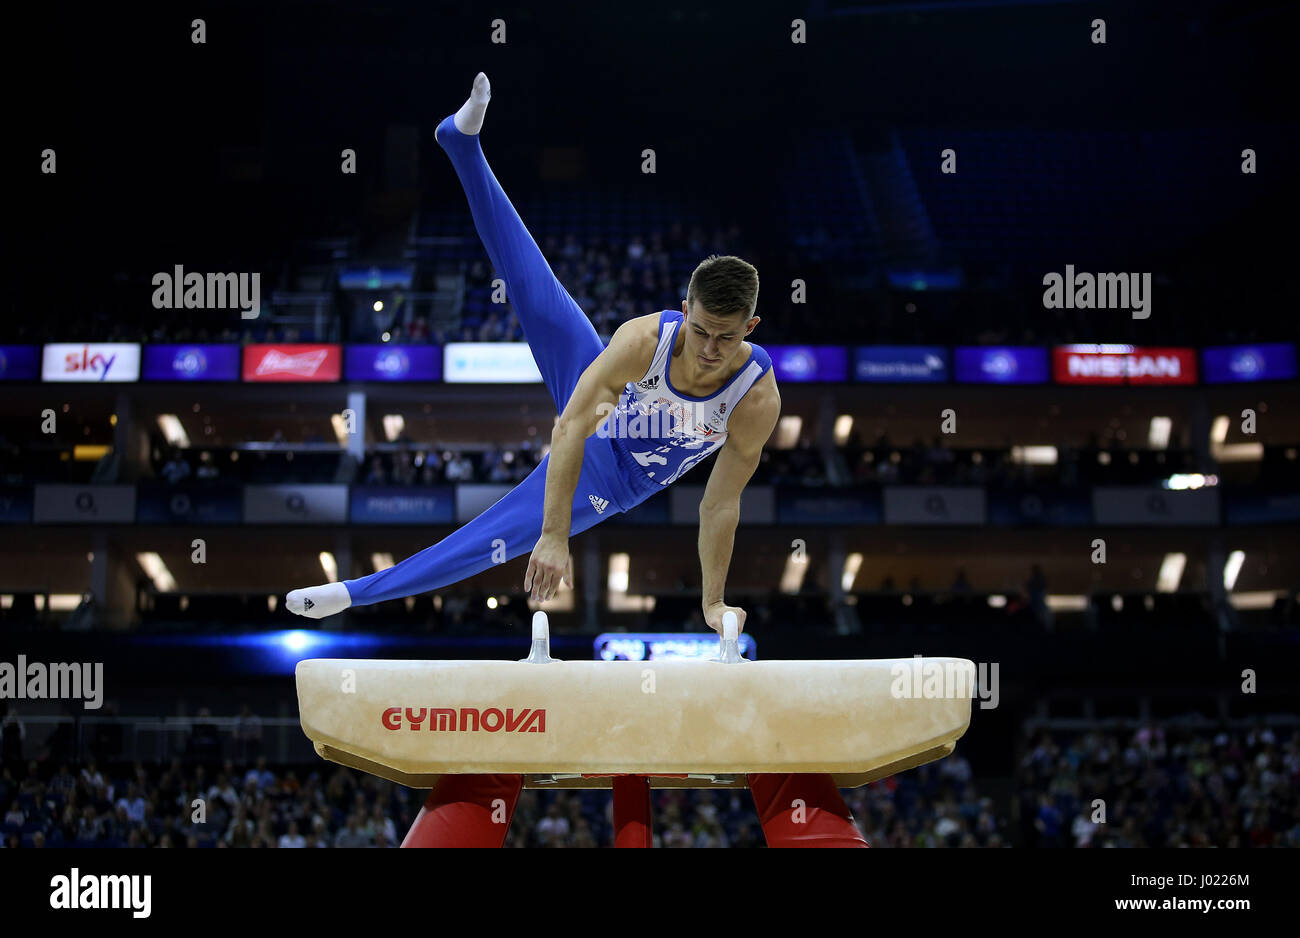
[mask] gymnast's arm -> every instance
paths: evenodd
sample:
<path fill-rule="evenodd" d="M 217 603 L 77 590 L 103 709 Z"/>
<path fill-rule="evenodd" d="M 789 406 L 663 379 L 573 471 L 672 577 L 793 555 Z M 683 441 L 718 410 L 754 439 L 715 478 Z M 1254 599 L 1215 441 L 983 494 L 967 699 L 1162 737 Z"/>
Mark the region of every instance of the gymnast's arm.
<path fill-rule="evenodd" d="M 728 422 L 728 439 L 719 452 L 700 505 L 699 551 L 703 578 L 702 605 L 707 625 L 721 633 L 723 615 L 728 611 L 735 612 L 741 631 L 745 625 L 746 611 L 726 605 L 724 598 L 725 582 L 730 563 L 739 516 L 740 495 L 759 463 L 763 446 L 770 437 L 780 415 L 781 401 L 774 377 L 770 371 L 745 394 Z"/>
<path fill-rule="evenodd" d="M 612 411 L 627 383 L 643 376 L 653 353 L 647 342 L 649 335 L 646 320 L 657 316 L 628 320 L 617 329 L 609 344 L 583 372 L 552 432 L 546 480 L 542 534 L 531 553 L 523 588 L 539 601 L 551 599 L 563 578 L 571 588 L 573 584 L 568 544 L 572 521 L 572 504 L 582 465 L 585 441 Z"/>

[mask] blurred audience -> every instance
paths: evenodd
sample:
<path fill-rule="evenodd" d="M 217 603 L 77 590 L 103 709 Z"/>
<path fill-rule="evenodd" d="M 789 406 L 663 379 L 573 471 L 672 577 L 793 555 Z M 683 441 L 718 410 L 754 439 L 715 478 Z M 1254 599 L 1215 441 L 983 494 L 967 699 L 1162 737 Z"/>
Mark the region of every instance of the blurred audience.
<path fill-rule="evenodd" d="M 1300 735 L 1291 729 L 1275 731 L 1263 724 L 1248 730 L 1191 731 L 1150 725 L 1134 731 L 1040 732 L 1029 743 L 1017 774 L 1018 798 L 1014 809 L 1023 842 L 1029 846 L 1122 847 L 1300 847 Z"/>

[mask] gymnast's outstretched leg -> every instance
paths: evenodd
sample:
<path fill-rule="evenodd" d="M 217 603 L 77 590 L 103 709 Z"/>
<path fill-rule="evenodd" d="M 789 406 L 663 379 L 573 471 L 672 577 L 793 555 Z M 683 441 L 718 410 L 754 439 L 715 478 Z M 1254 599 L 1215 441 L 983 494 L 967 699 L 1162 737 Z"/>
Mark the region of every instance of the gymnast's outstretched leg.
<path fill-rule="evenodd" d="M 415 595 L 452 584 L 531 551 L 542 533 L 548 454 L 526 479 L 488 509 L 434 545 L 407 558 L 390 568 L 339 584 L 345 587 L 352 605 L 365 605 Z M 611 452 L 595 434 L 585 442 L 584 459 L 572 505 L 571 535 L 577 534 L 622 511 L 610 496 L 615 468 Z M 313 610 L 303 610 L 304 615 L 313 616 Z"/>

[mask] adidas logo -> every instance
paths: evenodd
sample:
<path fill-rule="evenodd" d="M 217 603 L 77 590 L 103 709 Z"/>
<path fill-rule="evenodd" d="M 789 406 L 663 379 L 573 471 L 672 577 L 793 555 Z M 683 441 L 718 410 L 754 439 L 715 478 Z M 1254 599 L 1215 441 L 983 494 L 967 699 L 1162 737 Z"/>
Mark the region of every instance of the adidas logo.
<path fill-rule="evenodd" d="M 608 507 L 609 501 L 593 494 L 589 495 L 589 499 L 598 514 L 603 514 L 603 511 Z"/>
<path fill-rule="evenodd" d="M 652 390 L 657 388 L 660 378 L 658 374 L 637 383 L 637 387 L 643 390 Z"/>
<path fill-rule="evenodd" d="M 309 598 L 304 598 L 304 609 L 310 609 L 314 608 L 314 602 Z"/>

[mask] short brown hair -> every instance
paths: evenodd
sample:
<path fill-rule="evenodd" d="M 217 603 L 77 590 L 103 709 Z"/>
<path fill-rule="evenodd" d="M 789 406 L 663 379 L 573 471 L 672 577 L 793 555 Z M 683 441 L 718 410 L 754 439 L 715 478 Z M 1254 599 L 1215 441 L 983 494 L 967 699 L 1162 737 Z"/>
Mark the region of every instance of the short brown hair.
<path fill-rule="evenodd" d="M 759 287 L 759 277 L 755 267 L 739 257 L 712 255 L 697 266 L 689 281 L 687 300 L 688 308 L 697 301 L 704 311 L 716 316 L 744 315 L 747 319 L 754 315 Z"/>

